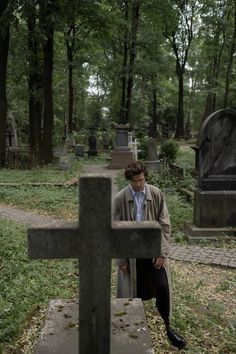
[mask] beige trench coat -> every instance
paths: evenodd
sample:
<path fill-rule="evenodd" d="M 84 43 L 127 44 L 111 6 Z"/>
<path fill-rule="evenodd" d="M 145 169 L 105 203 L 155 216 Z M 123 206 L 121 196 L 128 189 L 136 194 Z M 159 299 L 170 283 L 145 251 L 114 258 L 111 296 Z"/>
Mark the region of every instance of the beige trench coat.
<path fill-rule="evenodd" d="M 144 215 L 144 219 L 148 221 L 158 221 L 162 229 L 161 250 L 161 256 L 167 257 L 169 252 L 171 229 L 169 216 L 163 194 L 160 189 L 152 185 L 145 184 L 145 188 Z M 117 297 L 136 297 L 137 293 L 136 284 L 136 259 L 118 259 L 116 262 L 118 267 L 117 284 Z M 113 205 L 113 216 L 115 221 L 135 221 L 136 207 L 129 185 L 116 195 Z M 171 283 L 168 258 L 165 259 L 165 267 L 168 279 L 170 291 L 171 294 Z M 123 272 L 119 269 L 119 265 L 129 264 L 130 270 L 129 274 Z"/>

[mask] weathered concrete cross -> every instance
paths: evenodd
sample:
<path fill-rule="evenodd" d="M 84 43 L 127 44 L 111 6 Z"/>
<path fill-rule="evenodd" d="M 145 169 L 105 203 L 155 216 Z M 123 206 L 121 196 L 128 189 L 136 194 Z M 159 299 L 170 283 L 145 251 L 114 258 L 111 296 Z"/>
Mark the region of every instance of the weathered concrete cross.
<path fill-rule="evenodd" d="M 161 232 L 157 222 L 117 222 L 111 223 L 111 179 L 103 175 L 89 174 L 80 177 L 79 184 L 79 224 L 66 224 L 62 227 L 32 228 L 28 230 L 28 239 L 29 257 L 37 259 L 79 258 L 80 276 L 79 321 L 79 354 L 110 354 L 110 320 L 111 258 L 151 258 L 160 255 Z"/>

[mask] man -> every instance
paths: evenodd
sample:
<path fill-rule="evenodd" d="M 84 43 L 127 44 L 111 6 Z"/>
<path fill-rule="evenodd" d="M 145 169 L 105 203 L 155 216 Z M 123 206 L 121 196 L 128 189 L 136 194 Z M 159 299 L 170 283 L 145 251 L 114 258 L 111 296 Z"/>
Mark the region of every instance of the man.
<path fill-rule="evenodd" d="M 184 338 L 176 334 L 170 326 L 171 301 L 170 286 L 170 279 L 167 255 L 168 257 L 170 235 L 171 231 L 169 216 L 163 194 L 160 189 L 152 185 L 146 184 L 146 178 L 148 173 L 144 165 L 137 161 L 133 161 L 124 171 L 125 179 L 129 181 L 129 185 L 118 193 L 114 200 L 113 210 L 114 212 L 114 219 L 118 221 L 140 221 L 144 220 L 153 221 L 158 221 L 161 227 L 162 232 L 161 249 L 161 256 L 151 259 L 121 259 L 117 260 L 118 269 L 117 284 L 117 297 L 138 297 L 145 300 L 156 298 L 156 306 L 165 324 L 167 336 L 172 344 L 180 349 L 184 348 L 186 345 Z"/>

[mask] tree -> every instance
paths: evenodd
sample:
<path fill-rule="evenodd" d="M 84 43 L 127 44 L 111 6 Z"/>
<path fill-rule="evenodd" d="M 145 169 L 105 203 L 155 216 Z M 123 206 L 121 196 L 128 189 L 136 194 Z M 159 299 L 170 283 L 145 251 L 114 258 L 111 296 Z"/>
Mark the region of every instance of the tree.
<path fill-rule="evenodd" d="M 1 52 L 0 59 L 0 167 L 4 166 L 6 162 L 6 139 L 5 135 L 6 131 L 7 113 L 7 102 L 6 87 L 7 67 L 7 63 L 9 47 L 10 32 L 9 27 L 9 4 L 8 0 L 2 0 L 0 3 L 0 54 Z"/>
<path fill-rule="evenodd" d="M 43 99 L 43 71 L 42 52 L 40 38 L 38 34 L 39 31 L 36 23 L 38 16 L 37 7 L 36 9 L 35 3 L 31 1 L 27 1 L 24 7 L 23 12 L 26 19 L 28 31 L 28 64 L 28 90 L 29 96 L 28 100 L 29 112 L 29 145 L 33 160 L 34 159 L 40 162 L 41 136 L 42 119 Z"/>
<path fill-rule="evenodd" d="M 130 130 L 133 130 L 133 118 L 130 113 L 131 109 L 132 94 L 134 81 L 134 70 L 136 54 L 137 38 L 138 28 L 140 13 L 140 0 L 135 0 L 131 1 L 131 28 L 129 32 L 129 1 L 127 0 L 122 2 L 122 6 L 125 20 L 124 23 L 125 24 L 123 46 L 123 66 L 121 78 L 122 84 L 121 104 L 120 111 L 120 123 L 127 124 L 128 122 L 130 126 Z"/>
<path fill-rule="evenodd" d="M 53 59 L 53 47 L 54 25 L 54 18 L 56 11 L 56 4 L 51 2 L 50 0 L 45 0 L 40 2 L 40 23 L 43 37 L 42 41 L 43 53 L 44 57 L 43 70 L 43 95 L 44 100 L 43 109 L 43 132 L 41 148 L 41 160 L 46 163 L 52 162 L 53 152 L 52 136 L 53 130 L 53 93 L 52 89 Z"/>
<path fill-rule="evenodd" d="M 207 4 L 203 7 L 203 11 L 204 31 L 203 29 L 204 42 L 202 43 L 202 47 L 207 53 L 205 57 L 207 65 L 206 68 L 206 77 L 207 93 L 205 105 L 203 112 L 202 119 L 203 120 L 210 114 L 216 110 L 218 105 L 217 102 L 217 92 L 219 88 L 219 80 L 220 72 L 222 64 L 222 56 L 225 48 L 226 42 L 226 19 L 227 9 L 225 0 L 220 0 L 217 4 L 214 2 Z"/>
<path fill-rule="evenodd" d="M 229 94 L 230 84 L 232 72 L 233 63 L 234 55 L 236 47 L 236 3 L 235 0 L 232 4 L 232 11 L 234 15 L 233 18 L 233 31 L 230 48 L 229 52 L 229 56 L 226 73 L 225 87 L 224 100 L 224 108 L 226 108 L 228 106 L 229 102 Z"/>
<path fill-rule="evenodd" d="M 178 101 L 177 118 L 175 136 L 177 139 L 184 135 L 184 78 L 185 70 L 188 58 L 189 50 L 193 39 L 193 35 L 194 21 L 196 14 L 197 2 L 190 0 L 182 1 L 174 1 L 173 5 L 172 14 L 169 19 L 165 18 L 165 23 L 166 23 L 164 35 L 169 41 L 173 50 L 176 60 L 176 74 L 178 78 L 178 82 L 179 86 L 178 91 Z M 173 28 L 173 24 L 175 24 Z M 170 21 L 174 22 L 172 23 Z"/>

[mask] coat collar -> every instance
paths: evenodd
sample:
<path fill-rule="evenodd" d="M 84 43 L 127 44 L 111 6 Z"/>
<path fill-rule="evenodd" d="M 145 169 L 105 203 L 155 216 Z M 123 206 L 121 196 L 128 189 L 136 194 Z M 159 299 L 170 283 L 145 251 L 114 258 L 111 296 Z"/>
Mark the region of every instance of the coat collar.
<path fill-rule="evenodd" d="M 135 200 L 133 198 L 133 197 L 132 193 L 129 186 L 128 185 L 125 189 L 125 197 L 127 202 Z M 146 182 L 145 187 L 145 199 L 147 200 L 151 200 L 153 199 L 151 194 L 150 185 L 149 186 Z"/>

